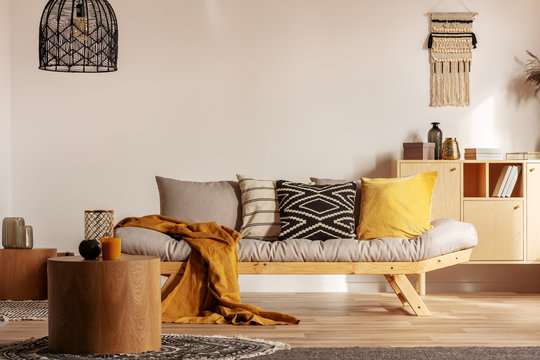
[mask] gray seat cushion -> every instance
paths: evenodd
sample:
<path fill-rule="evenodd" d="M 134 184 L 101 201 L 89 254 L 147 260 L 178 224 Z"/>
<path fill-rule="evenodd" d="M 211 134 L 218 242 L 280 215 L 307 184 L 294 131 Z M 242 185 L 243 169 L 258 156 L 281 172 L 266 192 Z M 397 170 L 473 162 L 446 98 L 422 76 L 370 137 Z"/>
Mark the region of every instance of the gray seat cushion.
<path fill-rule="evenodd" d="M 397 262 L 417 261 L 441 255 L 476 246 L 478 242 L 476 231 L 472 225 L 451 219 L 440 219 L 432 222 L 433 229 L 420 236 L 410 240 L 393 238 L 374 239 L 369 241 L 359 241 L 355 239 L 337 239 L 322 241 L 318 241 L 302 239 L 291 239 L 273 242 L 244 239 L 238 243 L 239 260 L 245 262 L 384 262 L 388 261 Z M 115 230 L 115 235 L 122 238 L 122 249 L 123 253 L 159 256 L 164 261 L 185 261 L 191 252 L 191 248 L 188 243 L 182 240 L 178 241 L 165 234 L 156 231 L 134 227 L 124 227 Z"/>

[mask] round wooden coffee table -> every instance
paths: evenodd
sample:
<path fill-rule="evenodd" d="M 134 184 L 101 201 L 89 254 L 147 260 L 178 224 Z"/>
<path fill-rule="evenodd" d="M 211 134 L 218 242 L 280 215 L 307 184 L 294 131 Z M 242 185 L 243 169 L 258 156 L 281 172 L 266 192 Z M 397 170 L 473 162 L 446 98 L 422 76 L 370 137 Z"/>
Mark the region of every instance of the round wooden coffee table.
<path fill-rule="evenodd" d="M 49 350 L 57 353 L 80 354 L 103 354 L 136 353 L 161 349 L 160 261 L 158 257 L 129 255 L 122 255 L 120 260 L 85 260 L 80 257 L 57 257 L 48 259 Z"/>

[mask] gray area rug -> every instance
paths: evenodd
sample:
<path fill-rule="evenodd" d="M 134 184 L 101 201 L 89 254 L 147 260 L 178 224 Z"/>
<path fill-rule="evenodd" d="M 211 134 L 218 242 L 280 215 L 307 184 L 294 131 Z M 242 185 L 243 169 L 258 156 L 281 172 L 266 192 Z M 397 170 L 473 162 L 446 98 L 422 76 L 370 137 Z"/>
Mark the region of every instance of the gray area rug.
<path fill-rule="evenodd" d="M 289 351 L 283 352 L 279 352 L 266 356 L 259 356 L 252 359 L 277 360 L 293 359 L 296 360 L 327 360 L 331 359 L 348 360 L 388 360 L 392 359 L 407 360 L 509 360 L 517 359 L 522 360 L 536 360 L 540 359 L 540 347 L 375 347 L 346 347 L 342 348 L 293 348 Z"/>
<path fill-rule="evenodd" d="M 16 360 L 27 359 L 38 360 L 55 359 L 60 360 L 69 359 L 151 359 L 220 360 L 233 360 L 251 358 L 271 354 L 279 350 L 286 350 L 290 348 L 288 344 L 241 337 L 203 336 L 164 334 L 162 338 L 162 348 L 158 351 L 154 351 L 137 354 L 117 355 L 80 355 L 56 354 L 48 352 L 48 341 L 47 337 L 29 340 L 6 345 L 0 345 L 0 359 Z"/>
<path fill-rule="evenodd" d="M 8 321 L 35 320 L 47 320 L 48 314 L 48 304 L 47 300 L 35 301 L 25 300 L 27 301 L 22 301 L 0 300 L 0 320 L 7 322 Z"/>

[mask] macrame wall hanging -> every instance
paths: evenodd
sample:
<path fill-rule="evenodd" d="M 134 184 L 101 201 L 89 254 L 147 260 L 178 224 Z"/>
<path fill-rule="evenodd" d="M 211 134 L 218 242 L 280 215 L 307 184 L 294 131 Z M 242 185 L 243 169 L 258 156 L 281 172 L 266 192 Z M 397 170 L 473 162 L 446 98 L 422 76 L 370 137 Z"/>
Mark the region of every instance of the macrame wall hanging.
<path fill-rule="evenodd" d="M 431 13 L 431 32 L 429 37 L 428 46 L 431 52 L 430 56 L 431 66 L 431 106 L 435 107 L 448 106 L 470 106 L 470 87 L 469 76 L 471 69 L 472 49 L 476 47 L 476 38 L 472 30 L 474 12 L 449 12 L 447 13 Z"/>

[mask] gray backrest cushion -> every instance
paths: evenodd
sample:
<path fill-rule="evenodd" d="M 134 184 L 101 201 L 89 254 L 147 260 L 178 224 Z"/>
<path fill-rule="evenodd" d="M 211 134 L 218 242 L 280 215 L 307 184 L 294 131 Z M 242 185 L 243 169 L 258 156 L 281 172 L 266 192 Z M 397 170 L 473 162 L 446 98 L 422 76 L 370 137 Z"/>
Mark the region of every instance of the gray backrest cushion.
<path fill-rule="evenodd" d="M 330 185 L 341 184 L 349 182 L 356 182 L 356 191 L 354 209 L 355 229 L 358 227 L 359 221 L 361 201 L 361 180 L 357 180 L 353 181 L 349 180 L 339 180 L 319 178 L 314 177 L 310 177 L 310 180 L 316 185 Z"/>
<path fill-rule="evenodd" d="M 242 224 L 240 193 L 238 182 L 232 181 L 195 182 L 178 180 L 156 176 L 157 183 L 160 197 L 160 214 L 193 223 L 208 222 L 215 221 L 217 223 L 239 231 Z"/>

